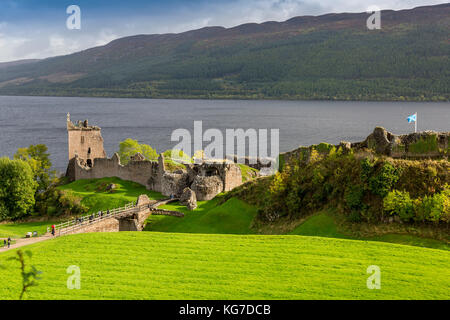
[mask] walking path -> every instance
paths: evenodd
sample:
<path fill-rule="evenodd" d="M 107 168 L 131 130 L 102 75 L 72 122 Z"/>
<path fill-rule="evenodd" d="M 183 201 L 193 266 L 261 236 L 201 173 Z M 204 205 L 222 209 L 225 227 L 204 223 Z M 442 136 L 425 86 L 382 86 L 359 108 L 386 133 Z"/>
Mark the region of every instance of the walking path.
<path fill-rule="evenodd" d="M 9 247 L 5 246 L 0 247 L 0 253 L 10 250 L 19 248 L 28 245 L 48 240 L 54 238 L 51 233 L 47 233 L 39 237 L 25 238 L 16 239 L 16 242 Z M 128 205 L 124 207 L 111 210 L 110 214 L 90 221 L 87 218 L 85 222 L 88 224 L 97 222 L 107 218 L 113 217 L 117 217 L 124 214 L 128 214 L 133 212 L 140 208 Z M 73 220 L 60 224 L 56 226 L 56 231 L 61 230 L 77 227 L 77 224 L 72 222 Z M 178 201 L 177 197 L 176 198 L 168 199 L 160 200 L 151 205 L 151 208 L 154 210 L 160 206 L 171 202 Z M 64 235 L 64 232 L 59 232 L 59 235 Z M 0 239 L 1 241 L 0 245 L 3 245 L 3 239 Z M 83 223 L 79 224 L 83 226 Z"/>
<path fill-rule="evenodd" d="M 0 247 L 0 253 L 3 252 L 14 249 L 24 246 L 32 244 L 51 239 L 54 237 L 50 234 L 46 234 L 44 235 L 39 237 L 29 238 L 25 238 L 17 239 L 15 243 L 11 245 L 9 249 L 6 245 L 6 247 Z M 1 243 L 3 246 L 3 240 L 2 238 Z"/>

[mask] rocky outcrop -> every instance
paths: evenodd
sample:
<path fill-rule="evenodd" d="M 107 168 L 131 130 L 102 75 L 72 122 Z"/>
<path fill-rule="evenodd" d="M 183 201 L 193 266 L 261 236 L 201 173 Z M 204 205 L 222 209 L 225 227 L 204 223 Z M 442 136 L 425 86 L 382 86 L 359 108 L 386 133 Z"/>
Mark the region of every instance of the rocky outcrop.
<path fill-rule="evenodd" d="M 196 193 L 191 189 L 187 187 L 187 188 L 184 189 L 182 194 L 180 197 L 180 204 L 185 205 L 189 210 L 193 210 L 197 208 L 197 200 Z"/>

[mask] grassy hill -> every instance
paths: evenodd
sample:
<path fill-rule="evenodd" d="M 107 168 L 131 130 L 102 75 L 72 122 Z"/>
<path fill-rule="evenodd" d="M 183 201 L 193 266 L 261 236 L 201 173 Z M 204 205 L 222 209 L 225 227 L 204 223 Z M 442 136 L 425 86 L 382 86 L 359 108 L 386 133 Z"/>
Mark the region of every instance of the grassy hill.
<path fill-rule="evenodd" d="M 450 46 L 448 39 L 450 28 L 450 4 L 444 4 L 399 11 L 386 10 L 381 12 L 382 30 L 368 30 L 366 26 L 367 13 L 347 13 L 297 17 L 282 22 L 250 23 L 232 28 L 210 27 L 178 34 L 140 35 L 114 40 L 109 44 L 69 55 L 22 64 L 18 63 L 4 65 L 0 69 L 0 95 L 46 95 L 69 96 L 179 98 L 322 99 L 379 100 L 419 100 L 448 101 L 450 97 L 448 89 L 450 63 L 448 57 Z"/>
<path fill-rule="evenodd" d="M 124 180 L 114 177 L 112 178 L 93 179 L 79 180 L 59 187 L 59 189 L 69 192 L 76 196 L 80 197 L 81 203 L 85 205 L 89 208 L 89 212 L 94 212 L 121 207 L 133 201 L 136 201 L 139 195 L 146 194 L 148 195 L 150 199 L 161 199 L 165 198 L 162 194 L 153 191 L 147 190 L 144 186 L 134 182 Z M 108 191 L 107 188 L 110 184 L 115 184 L 115 189 Z"/>
<path fill-rule="evenodd" d="M 256 233 L 251 228 L 252 223 L 257 213 L 257 208 L 253 207 L 238 199 L 233 198 L 220 205 L 216 197 L 210 201 L 204 201 L 198 202 L 198 208 L 193 211 L 187 210 L 185 206 L 182 206 L 177 203 L 162 206 L 163 209 L 178 211 L 185 214 L 184 218 L 180 218 L 168 216 L 150 216 L 147 221 L 147 225 L 145 231 L 174 232 L 193 233 L 241 234 L 245 234 Z"/>
<path fill-rule="evenodd" d="M 28 299 L 448 299 L 450 252 L 446 251 L 382 243 L 300 236 L 251 236 L 123 232 L 112 234 L 85 234 L 68 236 L 28 246 L 33 253 L 32 262 L 43 274 L 38 286 L 30 289 Z M 0 263 L 7 267 L 0 274 L 0 296 L 5 299 L 18 298 L 21 278 L 17 262 L 7 260 L 15 251 L 0 254 Z M 381 290 L 369 290 L 366 286 L 366 268 L 371 265 L 378 265 L 381 270 Z M 68 290 L 66 285 L 68 276 L 66 268 L 75 264 L 81 268 L 81 290 Z"/>
<path fill-rule="evenodd" d="M 337 214 L 332 210 L 325 210 L 313 215 L 300 224 L 287 234 L 296 235 L 313 236 L 360 240 L 385 242 L 423 247 L 434 248 L 444 250 L 450 250 L 450 245 L 449 241 L 440 241 L 435 239 L 422 237 L 417 235 L 409 234 L 402 230 L 403 232 L 399 234 L 399 230 L 392 230 L 391 233 L 387 232 L 378 226 L 373 226 L 371 234 L 358 234 L 352 230 L 348 230 L 347 226 L 340 225 Z"/>

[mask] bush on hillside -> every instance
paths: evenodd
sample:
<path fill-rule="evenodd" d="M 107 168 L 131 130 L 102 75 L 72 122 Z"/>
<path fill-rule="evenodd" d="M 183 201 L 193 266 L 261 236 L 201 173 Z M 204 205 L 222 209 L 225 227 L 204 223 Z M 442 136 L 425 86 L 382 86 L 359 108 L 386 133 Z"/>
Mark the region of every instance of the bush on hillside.
<path fill-rule="evenodd" d="M 350 221 L 384 221 L 385 213 L 395 216 L 406 222 L 424 222 L 449 223 L 448 209 L 449 197 L 445 184 L 450 182 L 449 168 L 450 164 L 446 161 L 418 161 L 396 160 L 388 158 L 377 158 L 372 156 L 361 159 L 355 154 L 326 156 L 318 153 L 310 163 L 292 161 L 284 166 L 283 171 L 274 176 L 269 187 L 262 191 L 265 195 L 259 195 L 267 200 L 261 208 L 262 216 L 290 216 L 302 216 L 330 206 L 338 207 L 341 213 L 346 214 Z M 420 205 L 415 203 L 420 199 Z"/>
<path fill-rule="evenodd" d="M 388 193 L 388 194 L 383 201 L 384 211 L 391 215 L 391 216 L 398 215 L 401 220 L 407 222 L 411 220 L 414 216 L 414 201 L 410 197 L 409 193 L 396 190 L 393 191 Z"/>
<path fill-rule="evenodd" d="M 53 188 L 48 190 L 44 193 L 38 196 L 39 198 L 37 202 L 36 208 L 37 210 L 36 214 L 43 215 L 52 216 L 75 215 L 82 215 L 88 213 L 88 209 L 85 205 L 81 204 L 82 198 L 74 195 L 71 192 L 57 189 L 58 188 Z"/>
<path fill-rule="evenodd" d="M 409 193 L 396 190 L 393 191 L 388 194 L 383 203 L 384 211 L 393 216 L 398 216 L 402 221 L 407 222 L 411 221 L 413 219 L 416 221 L 437 223 L 442 222 L 446 223 L 450 222 L 450 187 L 446 184 L 442 192 L 420 198 L 414 200 L 410 198 Z"/>

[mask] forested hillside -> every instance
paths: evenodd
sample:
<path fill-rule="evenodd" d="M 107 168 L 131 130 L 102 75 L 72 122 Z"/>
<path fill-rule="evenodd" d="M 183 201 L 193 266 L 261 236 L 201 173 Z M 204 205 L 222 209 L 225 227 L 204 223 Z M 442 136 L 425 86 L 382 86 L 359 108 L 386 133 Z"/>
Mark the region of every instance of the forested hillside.
<path fill-rule="evenodd" d="M 94 48 L 70 55 L 52 58 L 0 68 L 0 95 L 46 95 L 167 98 L 249 98 L 272 99 L 331 99 L 354 100 L 419 100 L 450 101 L 450 61 L 448 55 L 450 51 L 450 3 L 399 11 L 385 11 L 381 13 L 382 29 L 369 31 L 366 26 L 367 13 L 344 14 L 331 14 L 315 17 L 311 16 L 297 17 L 284 22 L 268 22 L 260 24 L 246 24 L 233 28 L 211 27 L 179 34 L 141 35 L 119 39 L 101 47 Z"/>

